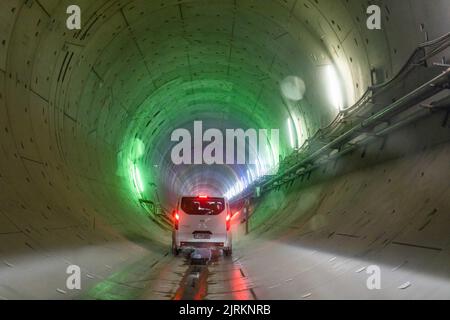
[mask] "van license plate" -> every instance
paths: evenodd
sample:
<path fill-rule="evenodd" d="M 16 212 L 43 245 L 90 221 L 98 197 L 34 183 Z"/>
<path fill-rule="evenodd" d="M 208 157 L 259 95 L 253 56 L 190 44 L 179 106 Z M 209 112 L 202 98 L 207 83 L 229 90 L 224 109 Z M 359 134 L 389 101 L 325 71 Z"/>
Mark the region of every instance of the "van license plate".
<path fill-rule="evenodd" d="M 194 239 L 203 240 L 212 238 L 211 237 L 211 235 L 209 234 L 198 233 L 194 234 Z"/>

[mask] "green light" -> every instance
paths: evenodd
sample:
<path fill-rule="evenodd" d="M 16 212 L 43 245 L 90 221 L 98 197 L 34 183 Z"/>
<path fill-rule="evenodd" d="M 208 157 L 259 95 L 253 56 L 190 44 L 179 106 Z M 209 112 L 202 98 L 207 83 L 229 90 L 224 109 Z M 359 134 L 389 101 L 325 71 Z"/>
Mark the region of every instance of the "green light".
<path fill-rule="evenodd" d="M 131 186 L 132 189 L 137 198 L 142 199 L 143 197 L 143 192 L 145 191 L 144 184 L 144 180 L 140 169 L 138 164 L 140 159 L 144 156 L 145 152 L 145 146 L 141 139 L 136 138 L 133 139 L 131 144 L 129 144 L 128 151 L 128 155 L 126 163 L 127 170 Z"/>
<path fill-rule="evenodd" d="M 145 146 L 141 139 L 136 138 L 132 146 L 131 151 L 131 160 L 136 160 L 140 158 L 144 155 L 145 151 Z"/>
<path fill-rule="evenodd" d="M 138 190 L 140 193 L 144 192 L 144 188 L 141 176 L 139 169 L 135 166 L 135 179 Z"/>
<path fill-rule="evenodd" d="M 134 162 L 131 166 L 131 176 L 133 184 L 137 193 L 142 194 L 144 191 L 144 186 L 141 174 L 139 169 L 135 163 Z"/>

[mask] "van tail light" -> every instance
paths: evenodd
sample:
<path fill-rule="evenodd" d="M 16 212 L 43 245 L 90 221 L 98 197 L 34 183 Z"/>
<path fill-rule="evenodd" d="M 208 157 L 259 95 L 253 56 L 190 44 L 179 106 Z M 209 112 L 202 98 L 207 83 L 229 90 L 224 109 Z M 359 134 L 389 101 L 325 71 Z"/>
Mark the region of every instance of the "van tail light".
<path fill-rule="evenodd" d="M 229 214 L 227 214 L 226 219 L 226 227 L 227 231 L 229 231 L 231 227 L 231 215 Z"/>
<path fill-rule="evenodd" d="M 180 217 L 178 212 L 175 212 L 174 215 L 174 224 L 175 230 L 178 230 L 179 229 L 179 225 Z"/>

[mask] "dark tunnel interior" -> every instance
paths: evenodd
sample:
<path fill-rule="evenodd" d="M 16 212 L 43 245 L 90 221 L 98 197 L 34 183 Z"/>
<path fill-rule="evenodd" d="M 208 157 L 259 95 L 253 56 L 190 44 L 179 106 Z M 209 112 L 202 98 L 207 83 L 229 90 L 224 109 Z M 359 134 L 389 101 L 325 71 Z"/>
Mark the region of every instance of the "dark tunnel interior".
<path fill-rule="evenodd" d="M 312 299 L 450 299 L 450 0 L 441 0 L 239 0 L 1 0 L 0 11 L 0 299 L 238 299 L 289 300 Z M 215 257 L 200 276 L 197 291 L 184 285 L 192 272 L 185 255 L 171 255 L 172 215 L 178 197 L 203 194 L 226 197 L 232 206 L 233 257 Z M 245 152 L 255 163 L 226 162 L 226 144 L 217 149 L 225 150 L 222 163 L 195 163 L 195 158 L 204 151 L 206 139 L 197 150 L 198 123 L 202 132 L 237 130 L 273 133 L 257 137 L 267 140 L 261 151 L 249 146 Z M 192 158 L 192 163 L 174 163 L 177 130 L 190 134 L 189 145 L 180 156 Z M 68 265 L 81 267 L 81 290 L 69 290 L 66 286 Z M 67 8 L 74 4 L 81 9 L 81 29 L 69 30 Z M 380 7 L 381 29 L 368 29 L 369 5 Z M 381 271 L 381 288 L 369 291 L 367 281 L 374 266 Z M 276 129 L 280 139 L 271 139 Z"/>

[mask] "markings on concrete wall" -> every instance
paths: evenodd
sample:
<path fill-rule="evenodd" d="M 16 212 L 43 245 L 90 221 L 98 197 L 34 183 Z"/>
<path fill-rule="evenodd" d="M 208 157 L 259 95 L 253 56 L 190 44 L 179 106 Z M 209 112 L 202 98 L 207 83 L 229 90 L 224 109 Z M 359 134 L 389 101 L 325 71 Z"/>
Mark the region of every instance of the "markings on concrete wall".
<path fill-rule="evenodd" d="M 391 244 L 405 246 L 411 247 L 424 249 L 436 251 L 441 251 L 444 249 L 440 248 L 427 246 L 412 244 L 400 242 L 394 241 L 395 242 L 391 242 Z"/>
<path fill-rule="evenodd" d="M 407 282 L 403 284 L 398 287 L 399 288 L 397 289 L 404 290 L 408 288 L 412 285 L 410 282 Z"/>
<path fill-rule="evenodd" d="M 357 239 L 361 237 L 360 236 L 348 234 L 338 233 L 337 233 L 334 235 L 339 236 L 353 238 Z"/>
<path fill-rule="evenodd" d="M 29 88 L 29 91 L 41 99 L 47 103 L 49 103 L 49 100 L 41 95 L 31 88 Z"/>
<path fill-rule="evenodd" d="M 67 71 L 72 60 L 75 52 L 67 51 L 60 69 L 58 77 L 58 82 L 64 82 L 67 72 Z"/>
<path fill-rule="evenodd" d="M 44 166 L 46 165 L 42 162 L 37 160 L 31 159 L 21 155 L 22 156 L 20 156 L 22 160 L 24 160 L 35 163 L 40 165 Z"/>
<path fill-rule="evenodd" d="M 51 16 L 45 7 L 41 4 L 39 0 L 35 0 L 35 1 L 37 4 L 45 14 L 49 17 L 51 17 Z"/>
<path fill-rule="evenodd" d="M 64 116 L 71 120 L 72 121 L 76 123 L 78 122 L 77 119 L 76 119 L 72 116 L 65 112 L 64 111 Z"/>

